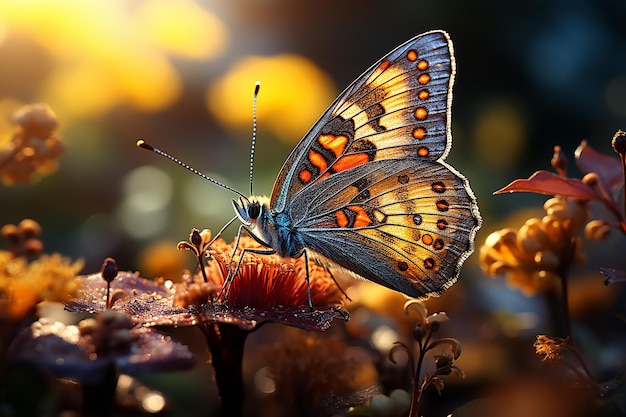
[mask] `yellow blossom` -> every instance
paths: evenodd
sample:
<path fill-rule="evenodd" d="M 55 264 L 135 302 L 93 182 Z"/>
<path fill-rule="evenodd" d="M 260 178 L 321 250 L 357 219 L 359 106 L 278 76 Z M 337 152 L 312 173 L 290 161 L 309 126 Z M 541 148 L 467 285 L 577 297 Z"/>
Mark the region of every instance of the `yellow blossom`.
<path fill-rule="evenodd" d="M 37 303 L 44 301 L 54 301 L 61 302 L 68 299 L 74 295 L 77 289 L 76 275 L 82 267 L 82 262 L 72 262 L 58 254 L 44 255 L 30 263 L 23 257 L 16 257 L 9 251 L 0 251 L 0 321 L 3 326 L 9 322 L 19 322 L 32 312 Z"/>

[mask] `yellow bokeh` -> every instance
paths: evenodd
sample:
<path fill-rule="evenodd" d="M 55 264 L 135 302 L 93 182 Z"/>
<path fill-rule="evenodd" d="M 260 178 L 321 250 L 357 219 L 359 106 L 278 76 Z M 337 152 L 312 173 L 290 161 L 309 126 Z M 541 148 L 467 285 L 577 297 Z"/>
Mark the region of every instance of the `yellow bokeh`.
<path fill-rule="evenodd" d="M 51 71 L 37 100 L 46 102 L 65 118 L 98 115 L 119 104 L 129 105 L 143 111 L 161 110 L 172 104 L 179 97 L 182 87 L 180 76 L 170 61 L 167 53 L 192 58 L 211 58 L 223 51 L 227 39 L 226 30 L 216 17 L 189 0 L 178 2 L 148 1 L 133 3 L 117 0 L 101 2 L 62 0 L 5 0 L 0 3 L 0 26 L 4 29 L 5 37 L 16 36 L 29 37 L 43 46 L 53 58 Z"/>
<path fill-rule="evenodd" d="M 496 102 L 489 105 L 482 110 L 473 129 L 472 140 L 475 147 L 475 154 L 481 158 L 481 164 L 494 170 L 503 171 L 510 169 L 519 163 L 521 154 L 524 150 L 527 141 L 525 123 L 519 108 L 513 104 L 505 102 Z"/>
<path fill-rule="evenodd" d="M 262 82 L 257 109 L 260 129 L 269 130 L 282 140 L 289 143 L 296 143 L 312 125 L 334 98 L 336 93 L 331 78 L 311 61 L 304 57 L 292 54 L 284 54 L 268 57 L 250 56 L 240 59 L 223 77 L 219 79 L 208 89 L 207 96 L 208 108 L 225 127 L 249 131 L 252 123 L 252 94 L 256 80 Z"/>
<path fill-rule="evenodd" d="M 161 48 L 173 54 L 189 58 L 205 58 L 218 56 L 224 51 L 227 41 L 227 32 L 225 27 L 218 18 L 192 1 L 186 0 L 178 0 L 174 2 L 167 0 L 150 0 L 142 3 L 136 11 L 139 24 Z"/>

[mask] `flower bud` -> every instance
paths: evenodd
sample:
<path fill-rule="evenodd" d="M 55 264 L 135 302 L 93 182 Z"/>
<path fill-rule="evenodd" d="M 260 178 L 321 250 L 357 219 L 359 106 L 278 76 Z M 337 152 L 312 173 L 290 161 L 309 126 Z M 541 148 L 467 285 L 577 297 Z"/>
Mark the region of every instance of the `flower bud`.
<path fill-rule="evenodd" d="M 598 241 L 606 238 L 610 232 L 611 226 L 603 220 L 592 220 L 586 224 L 585 229 L 585 236 L 590 240 L 594 240 Z"/>
<path fill-rule="evenodd" d="M 190 241 L 194 246 L 199 247 L 202 243 L 202 238 L 199 230 L 194 228 L 191 233 L 190 237 Z"/>
<path fill-rule="evenodd" d="M 24 242 L 24 254 L 28 256 L 35 256 L 41 254 L 43 251 L 43 244 L 41 240 L 34 238 L 30 238 Z"/>
<path fill-rule="evenodd" d="M 518 245 L 525 251 L 529 253 L 533 253 L 538 251 L 545 247 L 546 243 L 549 241 L 545 231 L 543 230 L 541 220 L 536 218 L 531 218 L 521 227 L 517 236 Z"/>
<path fill-rule="evenodd" d="M 554 146 L 554 153 L 551 162 L 552 167 L 555 169 L 560 176 L 565 177 L 567 172 L 568 164 L 568 160 L 562 151 L 560 146 Z"/>
<path fill-rule="evenodd" d="M 37 221 L 30 219 L 23 219 L 17 226 L 23 234 L 25 238 L 32 238 L 37 237 L 41 235 L 41 227 Z"/>
<path fill-rule="evenodd" d="M 620 154 L 622 156 L 626 154 L 626 132 L 622 131 L 623 130 L 618 130 L 614 136 L 612 140 L 612 146 L 616 153 Z"/>
<path fill-rule="evenodd" d="M 452 365 L 453 361 L 452 355 L 446 352 L 443 353 L 435 356 L 435 364 L 437 369 L 440 370 L 445 368 L 449 368 Z M 449 372 L 442 372 L 443 375 L 448 375 L 451 373 L 451 369 L 449 369 Z"/>
<path fill-rule="evenodd" d="M 119 271 L 114 259 L 112 258 L 106 258 L 103 263 L 101 270 L 101 274 L 104 280 L 110 283 L 112 281 L 117 277 Z"/>
<path fill-rule="evenodd" d="M 419 341 L 423 339 L 426 333 L 425 330 L 419 322 L 415 327 L 412 332 L 413 337 L 415 341 Z"/>
<path fill-rule="evenodd" d="M 582 179 L 582 182 L 588 185 L 593 187 L 594 186 L 599 182 L 599 177 L 597 173 L 593 172 L 588 172 L 590 173 L 585 174 Z"/>
<path fill-rule="evenodd" d="M 11 243 L 16 244 L 21 240 L 21 234 L 19 229 L 16 225 L 12 224 L 5 224 L 0 230 L 0 234 Z"/>

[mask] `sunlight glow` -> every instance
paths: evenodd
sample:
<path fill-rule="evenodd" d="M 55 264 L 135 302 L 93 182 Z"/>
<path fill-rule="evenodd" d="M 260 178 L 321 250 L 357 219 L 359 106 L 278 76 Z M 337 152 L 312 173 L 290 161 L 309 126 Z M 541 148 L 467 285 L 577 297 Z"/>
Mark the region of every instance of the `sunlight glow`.
<path fill-rule="evenodd" d="M 261 87 L 257 108 L 260 131 L 268 129 L 280 139 L 289 143 L 296 143 L 306 132 L 332 101 L 336 94 L 331 78 L 309 59 L 295 54 L 283 54 L 269 57 L 255 56 L 247 56 L 237 61 L 227 74 L 215 82 L 207 91 L 207 106 L 219 121 L 228 127 L 248 132 L 252 122 L 252 103 L 253 89 L 257 80 L 261 81 Z"/>
<path fill-rule="evenodd" d="M 46 102 L 66 119 L 72 117 L 97 116 L 120 104 L 126 104 L 143 111 L 158 111 L 168 107 L 179 97 L 182 87 L 181 77 L 170 61 L 168 54 L 194 59 L 206 59 L 216 57 L 224 50 L 228 38 L 226 29 L 216 16 L 190 0 L 176 2 L 144 1 L 135 6 L 122 0 L 111 0 L 104 2 L 78 2 L 70 0 L 47 1 L 43 0 L 5 0 L 0 3 L 0 26 L 5 37 L 28 38 L 38 43 L 48 52 L 53 63 L 37 100 Z"/>
<path fill-rule="evenodd" d="M 224 24 L 215 16 L 191 0 L 179 0 L 175 2 L 160 0 L 152 0 L 143 2 L 137 10 L 139 24 L 145 31 L 161 48 L 173 54 L 188 58 L 213 58 L 221 54 L 226 47 L 228 35 Z"/>

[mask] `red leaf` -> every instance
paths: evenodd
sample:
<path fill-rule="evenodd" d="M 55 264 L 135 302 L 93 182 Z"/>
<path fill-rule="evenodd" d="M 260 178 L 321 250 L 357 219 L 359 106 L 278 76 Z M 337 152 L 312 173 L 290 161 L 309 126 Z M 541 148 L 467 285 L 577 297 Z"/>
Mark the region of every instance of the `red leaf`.
<path fill-rule="evenodd" d="M 576 162 L 580 170 L 585 174 L 592 172 L 598 174 L 600 180 L 607 191 L 614 192 L 622 185 L 623 181 L 622 170 L 620 162 L 617 156 L 611 156 L 599 153 L 590 146 L 586 141 L 582 141 L 575 152 Z"/>
<path fill-rule="evenodd" d="M 519 179 L 512 182 L 508 185 L 493 194 L 501 194 L 507 192 L 531 192 L 540 194 L 557 195 L 573 198 L 582 199 L 598 199 L 598 196 L 592 188 L 578 179 L 570 178 L 565 178 L 547 171 L 537 171 L 532 176 L 527 179 Z"/>

